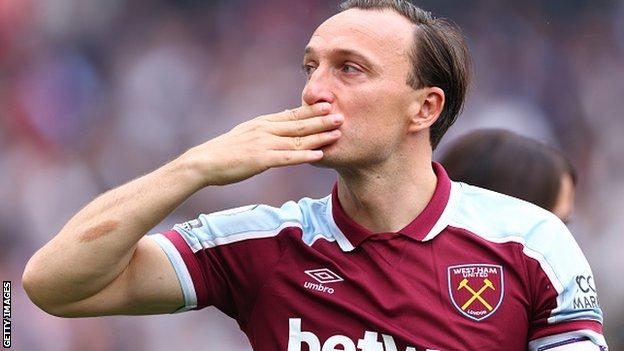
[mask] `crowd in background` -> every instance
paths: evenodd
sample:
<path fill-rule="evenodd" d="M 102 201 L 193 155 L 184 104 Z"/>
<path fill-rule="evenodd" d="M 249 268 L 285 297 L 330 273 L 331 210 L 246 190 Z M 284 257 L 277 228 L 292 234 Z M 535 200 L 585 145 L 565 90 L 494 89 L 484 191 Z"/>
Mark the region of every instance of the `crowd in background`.
<path fill-rule="evenodd" d="M 0 9 L 0 278 L 13 281 L 13 342 L 16 350 L 137 350 L 250 350 L 236 323 L 212 309 L 167 316 L 62 319 L 50 316 L 33 306 L 21 289 L 20 276 L 27 259 L 56 233 L 69 218 L 96 195 L 155 168 L 193 146 L 214 137 L 255 116 L 298 106 L 304 78 L 300 71 L 303 49 L 315 27 L 338 9 L 336 1 L 290 0 L 107 0 L 1 0 Z M 414 2 L 458 23 L 468 37 L 476 73 L 464 113 L 442 143 L 439 152 L 456 136 L 479 127 L 503 127 L 559 147 L 579 171 L 578 198 L 570 227 L 593 267 L 605 317 L 605 333 L 612 350 L 624 350 L 624 205 L 624 11 L 624 0 L 482 0 L 472 1 L 430 0 Z M 153 231 L 157 232 L 202 213 L 253 203 L 278 204 L 304 196 L 319 197 L 328 194 L 336 177 L 332 171 L 302 166 L 269 171 L 239 184 L 202 190 Z"/>

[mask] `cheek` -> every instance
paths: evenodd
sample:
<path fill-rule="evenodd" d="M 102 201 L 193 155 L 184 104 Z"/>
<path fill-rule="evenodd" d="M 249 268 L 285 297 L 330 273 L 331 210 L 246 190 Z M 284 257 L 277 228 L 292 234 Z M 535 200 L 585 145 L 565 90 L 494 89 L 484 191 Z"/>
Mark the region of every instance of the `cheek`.
<path fill-rule="evenodd" d="M 337 108 L 345 117 L 345 122 L 342 129 L 344 135 L 343 139 L 351 144 L 357 144 L 360 149 L 387 149 L 399 142 L 407 127 L 405 107 L 405 94 L 387 81 L 382 84 L 371 84 L 367 86 L 361 86 L 356 89 L 348 89 L 348 94 L 338 94 Z"/>
<path fill-rule="evenodd" d="M 355 127 L 367 129 L 379 129 L 380 127 L 387 126 L 388 118 L 391 113 L 391 105 L 384 96 L 378 92 L 364 91 L 360 91 L 350 96 L 341 107 L 346 118 L 346 122 L 350 122 Z"/>

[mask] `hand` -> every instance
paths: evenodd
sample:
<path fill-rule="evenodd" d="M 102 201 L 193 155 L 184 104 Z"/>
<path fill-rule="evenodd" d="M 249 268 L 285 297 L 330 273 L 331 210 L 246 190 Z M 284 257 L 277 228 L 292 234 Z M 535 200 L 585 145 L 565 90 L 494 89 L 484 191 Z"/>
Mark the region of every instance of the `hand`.
<path fill-rule="evenodd" d="M 264 115 L 238 125 L 230 131 L 207 142 L 191 149 L 180 157 L 200 174 L 202 185 L 223 185 L 238 182 L 260 173 L 270 168 L 314 162 L 321 160 L 324 154 L 319 148 L 332 143 L 340 138 L 341 133 L 338 129 L 344 121 L 343 115 L 329 114 L 332 106 L 328 103 L 319 103 L 268 115 Z"/>

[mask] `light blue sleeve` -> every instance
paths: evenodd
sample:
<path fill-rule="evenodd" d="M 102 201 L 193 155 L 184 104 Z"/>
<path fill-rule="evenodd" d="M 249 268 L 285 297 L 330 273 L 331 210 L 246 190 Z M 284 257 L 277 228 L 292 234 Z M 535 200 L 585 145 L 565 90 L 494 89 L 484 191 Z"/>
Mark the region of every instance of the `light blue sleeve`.
<path fill-rule="evenodd" d="M 547 345 L 560 347 L 566 343 L 591 341 L 595 345 L 605 351 L 607 346 L 602 331 L 603 315 L 599 303 L 595 280 L 589 264 L 582 251 L 566 226 L 557 217 L 549 215 L 527 235 L 524 252 L 539 262 L 541 268 L 546 275 L 557 292 L 556 301 L 556 307 L 550 311 L 542 331 L 533 330 L 533 334 L 548 335 L 531 341 L 529 350 L 548 350 Z M 536 314 L 549 311 L 537 311 Z"/>

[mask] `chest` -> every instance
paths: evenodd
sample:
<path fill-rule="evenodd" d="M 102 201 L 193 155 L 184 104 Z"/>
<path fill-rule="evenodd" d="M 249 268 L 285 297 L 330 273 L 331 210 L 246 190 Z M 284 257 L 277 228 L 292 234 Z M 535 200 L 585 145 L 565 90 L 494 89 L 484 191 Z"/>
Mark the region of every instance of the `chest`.
<path fill-rule="evenodd" d="M 340 252 L 329 242 L 309 247 L 295 247 L 287 252 L 259 295 L 247 331 L 256 350 L 263 350 L 261 343 L 280 345 L 280 350 L 343 350 L 396 351 L 492 349 L 520 350 L 526 349 L 529 307 L 523 272 L 519 270 L 512 254 L 474 250 L 430 243 L 417 243 L 410 240 L 397 238 L 392 240 L 375 240 L 367 241 L 351 253 Z"/>

